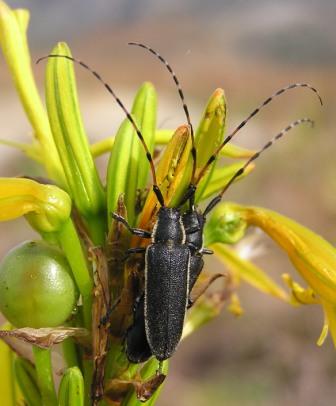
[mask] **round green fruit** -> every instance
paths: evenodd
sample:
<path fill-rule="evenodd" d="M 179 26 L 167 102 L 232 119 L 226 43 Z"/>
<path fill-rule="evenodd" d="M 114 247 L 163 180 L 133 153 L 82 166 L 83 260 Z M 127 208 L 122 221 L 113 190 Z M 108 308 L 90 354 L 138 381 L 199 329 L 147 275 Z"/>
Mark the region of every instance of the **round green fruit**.
<path fill-rule="evenodd" d="M 17 246 L 7 253 L 0 265 L 0 310 L 10 323 L 17 327 L 31 327 L 35 328 L 48 327 L 53 327 L 61 325 L 69 318 L 77 302 L 78 294 L 68 262 L 60 250 L 41 241 L 27 241 Z"/>

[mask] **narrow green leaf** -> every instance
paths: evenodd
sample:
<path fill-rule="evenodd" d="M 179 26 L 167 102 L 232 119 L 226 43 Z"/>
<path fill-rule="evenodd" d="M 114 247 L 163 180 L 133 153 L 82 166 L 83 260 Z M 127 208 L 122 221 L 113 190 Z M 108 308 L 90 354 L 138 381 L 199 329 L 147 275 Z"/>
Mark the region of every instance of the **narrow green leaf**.
<path fill-rule="evenodd" d="M 20 388 L 28 405 L 29 406 L 41 406 L 42 402 L 41 396 L 38 388 L 36 371 L 33 365 L 28 361 L 24 359 L 20 358 L 16 358 L 14 362 L 15 375 Z"/>
<path fill-rule="evenodd" d="M 111 218 L 111 214 L 116 208 L 117 202 L 120 194 L 124 193 L 129 223 L 134 224 L 136 217 L 135 207 L 137 198 L 137 190 L 146 188 L 147 183 L 149 166 L 145 151 L 134 130 L 132 125 L 126 118 L 120 128 L 115 138 L 114 145 L 109 161 L 107 173 L 107 199 L 108 217 L 110 222 Z M 153 151 L 156 121 L 157 99 L 155 90 L 152 84 L 148 83 L 144 83 L 137 92 L 132 109 L 132 114 L 143 135 L 147 146 L 150 151 Z"/>

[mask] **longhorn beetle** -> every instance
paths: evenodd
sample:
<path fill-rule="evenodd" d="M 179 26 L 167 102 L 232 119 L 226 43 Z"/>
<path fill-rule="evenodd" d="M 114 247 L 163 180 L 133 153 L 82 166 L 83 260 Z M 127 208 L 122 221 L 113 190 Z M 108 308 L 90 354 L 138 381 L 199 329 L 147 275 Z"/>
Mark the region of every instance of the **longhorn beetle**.
<path fill-rule="evenodd" d="M 189 307 L 193 304 L 190 295 L 192 289 L 198 278 L 204 266 L 203 254 L 212 254 L 212 251 L 203 247 L 203 231 L 206 220 L 206 216 L 220 200 L 226 190 L 235 179 L 244 172 L 245 168 L 255 159 L 260 155 L 260 151 L 238 171 L 220 194 L 214 199 L 209 204 L 203 213 L 195 208 L 192 202 L 189 210 L 183 214 L 182 219 L 186 234 L 186 242 L 191 250 L 189 269 Z M 134 318 L 133 325 L 128 329 L 126 337 L 126 353 L 130 361 L 136 363 L 143 362 L 151 356 L 150 348 L 146 338 L 144 315 L 144 294 L 136 302 L 134 309 Z M 314 91 L 322 104 L 321 98 L 316 90 L 309 85 L 304 83 L 297 83 L 284 87 L 273 94 L 247 116 L 222 143 L 210 159 L 199 176 L 198 181 L 199 181 L 214 158 L 219 152 L 249 120 L 253 117 L 276 97 L 289 90 L 298 87 L 306 87 Z M 134 45 L 145 49 L 150 52 L 164 64 L 172 76 L 178 90 L 189 124 L 190 122 L 188 109 L 184 101 L 183 91 L 173 70 L 167 61 L 153 49 L 144 44 L 132 42 L 128 45 Z M 271 145 L 266 144 L 265 149 Z M 293 126 L 300 124 L 295 122 Z M 280 138 L 280 134 L 274 138 Z M 284 131 L 289 131 L 289 127 Z"/>
<path fill-rule="evenodd" d="M 199 218 L 205 219 L 206 215 L 219 203 L 224 193 L 236 178 L 245 172 L 246 167 L 277 140 L 294 127 L 305 122 L 313 122 L 309 119 L 305 118 L 295 121 L 274 137 L 259 151 L 255 154 L 237 171 L 219 194 L 210 201 L 203 214 L 196 211 L 193 202 L 197 184 L 220 151 L 232 138 L 258 111 L 272 100 L 273 96 L 269 98 L 233 131 L 216 150 L 195 179 L 196 163 L 196 152 L 193 128 L 190 121 L 188 109 L 185 103 L 183 94 L 175 75 L 169 65 L 165 62 L 168 69 L 172 74 L 179 91 L 180 96 L 190 129 L 192 144 L 193 169 L 190 184 L 178 207 L 171 208 L 166 206 L 160 189 L 157 183 L 153 160 L 139 128 L 128 111 L 109 85 L 103 81 L 99 74 L 91 69 L 84 63 L 66 55 L 52 55 L 46 57 L 62 57 L 78 63 L 91 72 L 97 79 L 101 81 L 123 110 L 133 126 L 145 150 L 150 165 L 153 181 L 152 187 L 160 205 L 152 232 L 136 228 L 132 228 L 125 219 L 114 213 L 113 218 L 125 225 L 132 234 L 145 238 L 152 238 L 152 243 L 146 247 L 137 247 L 129 249 L 129 253 L 145 252 L 144 321 L 147 341 L 151 352 L 160 362 L 171 356 L 179 342 L 181 337 L 191 284 L 195 283 L 197 278 L 203 267 L 203 259 L 191 268 L 191 256 L 200 256 L 205 252 L 198 246 L 202 243 L 204 222 L 200 223 Z M 275 95 L 281 94 L 287 90 L 296 87 L 307 87 L 317 93 L 315 89 L 306 84 L 294 84 L 278 91 Z M 191 209 L 186 213 L 182 213 L 182 207 L 189 200 Z M 198 227 L 187 228 L 187 223 L 193 224 L 197 216 Z M 145 48 L 158 55 L 155 51 L 141 44 L 136 44 Z M 197 241 L 197 245 L 192 242 L 193 238 Z M 186 235 L 190 235 L 188 243 Z"/>

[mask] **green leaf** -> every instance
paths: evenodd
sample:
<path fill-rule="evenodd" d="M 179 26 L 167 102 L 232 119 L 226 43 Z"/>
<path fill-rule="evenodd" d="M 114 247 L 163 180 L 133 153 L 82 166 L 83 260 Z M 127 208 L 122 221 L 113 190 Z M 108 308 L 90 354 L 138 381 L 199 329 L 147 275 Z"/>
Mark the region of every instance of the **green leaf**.
<path fill-rule="evenodd" d="M 24 359 L 20 358 L 16 358 L 14 362 L 15 374 L 17 380 L 20 388 L 24 396 L 25 400 L 29 406 L 41 406 L 42 402 L 41 396 L 38 388 L 36 371 L 33 365 L 28 361 Z"/>
<path fill-rule="evenodd" d="M 125 119 L 117 133 L 109 161 L 107 173 L 107 204 L 109 224 L 111 220 L 111 213 L 115 211 L 120 194 L 124 193 L 129 223 L 134 225 L 136 218 L 136 214 L 135 209 L 137 197 L 137 190 L 146 188 L 147 183 L 149 166 L 145 150 L 136 134 L 132 125 L 128 119 Z M 149 151 L 153 152 L 156 121 L 157 99 L 155 89 L 151 83 L 146 82 L 141 86 L 136 95 L 131 112 L 143 136 Z"/>

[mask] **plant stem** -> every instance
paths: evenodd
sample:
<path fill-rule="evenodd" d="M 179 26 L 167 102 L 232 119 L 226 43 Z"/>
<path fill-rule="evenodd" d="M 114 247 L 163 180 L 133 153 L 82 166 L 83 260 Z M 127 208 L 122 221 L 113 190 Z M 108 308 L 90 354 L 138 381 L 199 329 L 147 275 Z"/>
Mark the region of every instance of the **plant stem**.
<path fill-rule="evenodd" d="M 84 405 L 86 406 L 90 406 L 91 404 L 91 389 L 93 370 L 93 364 L 91 360 L 86 360 L 84 357 L 83 361 L 84 389 Z"/>
<path fill-rule="evenodd" d="M 80 368 L 80 363 L 78 357 L 76 345 L 73 339 L 71 338 L 67 338 L 69 339 L 64 340 L 62 344 L 62 352 L 68 368 L 75 367 L 75 366 L 79 368 Z"/>
<path fill-rule="evenodd" d="M 71 219 L 69 219 L 58 233 L 59 242 L 65 254 L 72 269 L 76 283 L 82 296 L 83 307 L 84 325 L 88 330 L 91 330 L 92 308 L 92 302 L 93 282 L 84 252 L 76 230 Z"/>
<path fill-rule="evenodd" d="M 103 246 L 105 242 L 106 230 L 106 223 L 105 212 L 98 214 L 87 219 L 87 224 L 89 231 L 90 237 L 93 243 L 97 246 Z"/>
<path fill-rule="evenodd" d="M 51 356 L 51 349 L 43 349 L 33 345 L 33 351 L 34 355 L 38 381 L 39 387 L 41 394 L 44 406 L 57 406 L 57 398 L 55 390 L 52 371 Z"/>

